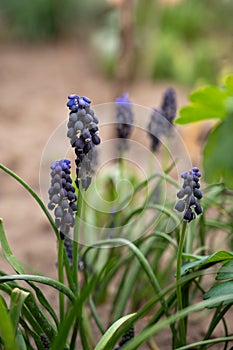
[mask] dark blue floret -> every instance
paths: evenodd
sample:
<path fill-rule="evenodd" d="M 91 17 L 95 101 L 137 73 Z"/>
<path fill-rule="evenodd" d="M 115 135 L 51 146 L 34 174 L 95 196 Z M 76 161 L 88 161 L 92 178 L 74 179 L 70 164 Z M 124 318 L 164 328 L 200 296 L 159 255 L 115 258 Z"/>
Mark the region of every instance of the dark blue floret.
<path fill-rule="evenodd" d="M 179 200 L 176 204 L 174 209 L 180 212 L 184 212 L 183 220 L 190 222 L 196 218 L 196 215 L 202 214 L 202 209 L 201 205 L 196 201 L 202 198 L 202 193 L 199 188 L 200 186 L 199 179 L 201 175 L 198 168 L 195 167 L 190 170 L 192 171 L 185 172 L 180 175 L 183 180 L 183 185 L 181 190 L 176 194 Z"/>
<path fill-rule="evenodd" d="M 91 100 L 85 96 L 81 97 L 77 95 L 69 95 L 69 100 L 67 106 L 72 110 L 69 115 L 68 128 L 67 135 L 70 140 L 71 145 L 75 150 L 76 158 L 75 162 L 77 167 L 76 171 L 77 177 L 75 183 L 79 187 L 80 183 L 85 185 L 83 188 L 86 190 L 90 184 L 89 177 L 90 179 L 92 174 L 94 165 L 90 167 L 92 168 L 86 166 L 87 159 L 87 155 L 91 155 L 91 158 L 94 158 L 93 153 L 93 148 L 101 142 L 99 135 L 98 125 L 98 119 L 95 115 L 94 111 L 90 107 Z M 82 174 L 82 180 L 84 181 L 80 181 L 80 174 Z M 71 109 L 75 107 L 75 112 Z M 85 180 L 88 178 L 88 181 Z M 90 161 L 94 164 L 94 162 Z"/>

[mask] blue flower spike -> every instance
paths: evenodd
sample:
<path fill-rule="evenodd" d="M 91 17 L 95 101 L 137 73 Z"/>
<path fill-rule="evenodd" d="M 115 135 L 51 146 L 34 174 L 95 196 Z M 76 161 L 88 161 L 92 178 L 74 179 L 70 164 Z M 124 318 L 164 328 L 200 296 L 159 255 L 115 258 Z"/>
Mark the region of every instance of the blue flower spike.
<path fill-rule="evenodd" d="M 76 202 L 77 198 L 75 194 L 75 190 L 72 184 L 72 180 L 70 176 L 71 170 L 70 160 L 64 159 L 62 160 L 53 162 L 50 167 L 51 169 L 51 185 L 48 191 L 49 197 L 48 209 L 54 210 L 55 220 L 56 225 L 60 232 L 62 238 L 70 233 L 70 228 L 74 226 L 74 217 L 77 210 Z"/>
<path fill-rule="evenodd" d="M 170 136 L 172 128 L 173 122 L 176 116 L 177 105 L 176 100 L 176 94 L 174 88 L 168 88 L 164 93 L 161 105 L 159 109 L 154 108 L 152 111 L 150 120 L 147 127 L 148 135 L 150 139 L 151 143 L 150 147 L 152 152 L 156 152 L 160 144 L 160 139 L 163 135 Z"/>
<path fill-rule="evenodd" d="M 91 183 L 92 177 L 94 170 L 94 166 L 96 159 L 96 153 L 94 150 L 95 146 L 100 144 L 101 140 L 99 136 L 99 132 L 98 125 L 99 121 L 94 112 L 90 107 L 91 101 L 87 96 L 80 97 L 74 94 L 68 95 L 69 101 L 66 103 L 70 110 L 69 116 L 67 136 L 70 140 L 71 145 L 75 150 L 76 157 L 75 161 L 76 165 L 76 180 L 75 182 L 77 187 L 80 188 L 80 186 L 85 190 L 87 190 Z"/>
<path fill-rule="evenodd" d="M 119 149 L 121 150 L 125 150 L 128 148 L 128 144 L 127 140 L 130 136 L 132 132 L 133 127 L 134 119 L 132 108 L 132 103 L 129 99 L 127 93 L 124 93 L 115 100 L 116 106 L 116 127 L 117 137 L 123 140 L 119 143 Z"/>
<path fill-rule="evenodd" d="M 184 212 L 183 219 L 188 222 L 190 222 L 196 218 L 196 215 L 201 215 L 203 211 L 201 206 L 198 200 L 202 199 L 202 193 L 200 189 L 200 185 L 199 181 L 201 174 L 198 167 L 193 167 L 190 171 L 181 173 L 181 177 L 183 180 L 183 185 L 181 190 L 177 194 L 179 201 L 176 203 L 175 208 L 178 212 Z"/>

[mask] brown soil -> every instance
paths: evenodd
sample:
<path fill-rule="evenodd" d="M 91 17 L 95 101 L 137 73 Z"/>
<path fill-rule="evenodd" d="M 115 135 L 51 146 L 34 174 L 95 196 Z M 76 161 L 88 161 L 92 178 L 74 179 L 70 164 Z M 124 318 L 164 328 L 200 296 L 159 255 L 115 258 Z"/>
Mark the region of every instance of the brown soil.
<path fill-rule="evenodd" d="M 85 45 L 67 44 L 60 44 L 35 46 L 19 45 L 5 45 L 0 47 L 0 116 L 1 120 L 0 137 L 0 161 L 19 175 L 39 193 L 39 171 L 41 156 L 46 143 L 56 127 L 67 118 L 66 99 L 68 94 L 75 92 L 91 97 L 95 104 L 110 102 L 114 101 L 118 87 L 115 82 L 105 79 L 98 70 L 93 55 Z M 29 194 L 12 178 L 1 172 L 0 177 L 0 214 L 3 218 L 6 232 L 13 252 L 20 261 L 25 263 L 26 271 L 38 271 L 56 279 L 57 272 L 56 265 L 56 239 L 41 210 Z M 162 93 L 169 83 L 163 82 L 154 83 L 147 80 L 139 80 L 128 86 L 130 97 L 135 103 L 149 107 L 159 105 Z M 199 125 L 181 129 L 183 136 L 188 142 L 189 151 L 193 159 L 199 161 L 199 149 L 196 145 L 197 132 L 201 129 Z M 170 349 L 169 336 L 164 332 L 155 338 L 161 349 Z M 203 324 L 200 320 L 195 320 L 194 323 L 192 340 L 199 339 L 199 335 L 202 334 Z M 179 107 L 186 102 L 188 92 L 176 86 Z M 57 300 L 53 290 L 46 288 L 45 290 L 51 302 L 56 306 Z M 1 258 L 1 268 L 11 271 L 6 263 Z"/>

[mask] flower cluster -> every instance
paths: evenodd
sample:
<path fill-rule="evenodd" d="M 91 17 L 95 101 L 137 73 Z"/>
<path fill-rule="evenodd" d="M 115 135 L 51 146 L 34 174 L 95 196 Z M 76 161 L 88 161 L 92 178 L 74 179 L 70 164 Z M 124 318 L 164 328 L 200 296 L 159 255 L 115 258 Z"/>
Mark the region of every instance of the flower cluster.
<path fill-rule="evenodd" d="M 94 111 L 90 107 L 91 100 L 86 97 L 80 97 L 77 95 L 73 94 L 68 96 L 68 100 L 67 105 L 70 110 L 69 116 L 68 127 L 67 135 L 70 140 L 71 146 L 75 148 L 76 160 L 76 184 L 79 189 L 81 183 L 81 185 L 84 190 L 87 190 L 91 182 L 93 169 L 93 159 L 95 156 L 94 150 L 94 146 L 99 144 L 101 140 L 100 141 L 98 126 L 98 119 L 95 115 Z"/>
<path fill-rule="evenodd" d="M 77 210 L 76 202 L 77 198 L 75 194 L 75 190 L 72 184 L 72 180 L 70 176 L 71 170 L 70 160 L 64 159 L 62 160 L 53 162 L 51 165 L 51 186 L 48 191 L 49 195 L 49 200 L 48 207 L 50 210 L 54 210 L 55 220 L 56 226 L 60 229 L 61 237 L 68 234 L 70 230 L 70 228 L 74 226 L 74 214 Z"/>
<path fill-rule="evenodd" d="M 135 334 L 134 329 L 132 326 L 122 337 L 118 344 L 118 346 L 113 350 L 118 350 L 122 348 L 125 344 L 133 338 L 134 338 Z"/>
<path fill-rule="evenodd" d="M 44 350 L 48 350 L 52 347 L 51 346 L 50 342 L 46 334 L 45 333 L 41 333 L 40 335 L 40 339 L 43 346 L 43 348 Z"/>
<path fill-rule="evenodd" d="M 154 108 L 152 112 L 150 121 L 148 125 L 148 134 L 151 140 L 151 149 L 154 153 L 157 150 L 160 143 L 160 138 L 162 135 L 169 136 L 174 119 L 176 115 L 177 104 L 176 103 L 176 97 L 174 89 L 168 88 L 165 92 L 163 98 L 160 110 Z"/>
<path fill-rule="evenodd" d="M 120 143 L 119 146 L 121 150 L 127 149 L 127 138 L 129 138 L 132 131 L 134 119 L 133 116 L 132 106 L 132 102 L 128 99 L 128 95 L 129 94 L 125 93 L 124 94 L 116 99 L 116 116 L 117 128 L 116 126 L 117 134 L 118 138 L 121 138 L 123 142 Z"/>
<path fill-rule="evenodd" d="M 184 212 L 183 220 L 190 222 L 197 217 L 195 216 L 202 214 L 202 208 L 198 200 L 202 199 L 202 193 L 200 189 L 200 185 L 199 181 L 201 174 L 198 168 L 194 167 L 191 171 L 185 172 L 181 174 L 181 178 L 183 178 L 184 182 L 181 190 L 176 194 L 179 199 L 175 206 L 175 209 L 180 212 Z"/>

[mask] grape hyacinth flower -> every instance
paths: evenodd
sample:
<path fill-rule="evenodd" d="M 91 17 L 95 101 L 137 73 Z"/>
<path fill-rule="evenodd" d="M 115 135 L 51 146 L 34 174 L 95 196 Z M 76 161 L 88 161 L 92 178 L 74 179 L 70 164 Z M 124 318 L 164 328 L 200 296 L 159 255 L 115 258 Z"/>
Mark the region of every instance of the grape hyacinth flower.
<path fill-rule="evenodd" d="M 51 165 L 51 186 L 48 191 L 49 195 L 49 200 L 48 207 L 50 210 L 54 210 L 55 219 L 55 223 L 57 227 L 60 231 L 61 238 L 64 238 L 64 236 L 69 234 L 70 228 L 74 226 L 75 218 L 74 220 L 74 215 L 77 210 L 76 202 L 77 198 L 75 194 L 75 190 L 72 184 L 72 180 L 70 176 L 71 170 L 70 160 L 64 159 L 62 160 L 53 162 Z"/>
<path fill-rule="evenodd" d="M 182 188 L 177 194 L 177 196 L 179 199 L 175 206 L 175 210 L 180 212 L 184 212 L 183 220 L 190 222 L 196 218 L 196 215 L 202 214 L 202 208 L 198 200 L 202 199 L 202 193 L 200 190 L 200 185 L 199 181 L 201 174 L 198 168 L 194 167 L 190 171 L 182 173 L 181 177 L 184 181 Z"/>
<path fill-rule="evenodd" d="M 116 104 L 116 121 L 117 125 L 116 129 L 118 138 L 122 139 L 119 145 L 119 149 L 121 150 L 125 150 L 128 148 L 127 139 L 129 138 L 132 131 L 134 119 L 133 114 L 132 107 L 132 103 L 129 99 L 127 93 L 123 93 L 123 95 L 119 97 L 115 100 Z"/>
<path fill-rule="evenodd" d="M 175 119 L 177 107 L 175 90 L 173 88 L 169 88 L 165 91 L 162 102 L 161 107 L 162 108 L 158 109 L 154 108 L 151 115 L 150 121 L 148 125 L 148 134 L 151 140 L 151 149 L 154 153 L 157 150 L 160 143 L 160 138 L 162 135 L 169 136 L 171 131 L 174 119 Z"/>
<path fill-rule="evenodd" d="M 70 109 L 67 135 L 70 140 L 71 146 L 75 149 L 76 159 L 75 161 L 76 165 L 76 180 L 75 182 L 78 188 L 80 188 L 80 184 L 84 190 L 87 190 L 91 182 L 93 171 L 93 166 L 95 159 L 93 159 L 96 155 L 93 148 L 101 142 L 99 135 L 98 124 L 99 121 L 94 112 L 90 107 L 91 101 L 88 97 L 80 97 L 77 95 L 73 94 L 68 96 L 67 107 Z"/>
<path fill-rule="evenodd" d="M 134 338 L 135 334 L 134 329 L 132 326 L 122 337 L 117 346 L 117 347 L 114 348 L 114 350 L 119 350 L 129 341 L 133 338 Z"/>
<path fill-rule="evenodd" d="M 176 100 L 176 94 L 174 89 L 172 88 L 168 88 L 165 92 L 163 96 L 163 98 L 161 106 L 161 110 L 166 119 L 170 122 L 170 124 L 171 126 L 176 116 L 177 105 Z"/>

